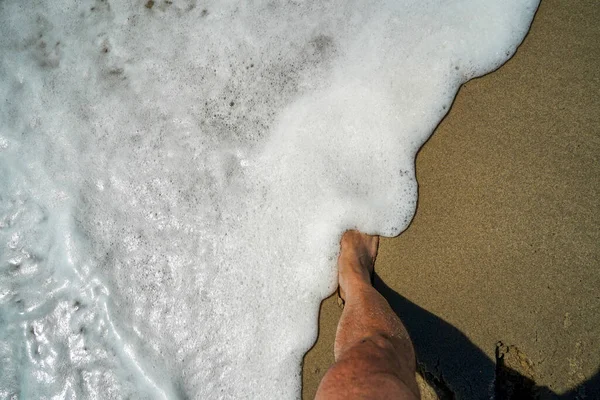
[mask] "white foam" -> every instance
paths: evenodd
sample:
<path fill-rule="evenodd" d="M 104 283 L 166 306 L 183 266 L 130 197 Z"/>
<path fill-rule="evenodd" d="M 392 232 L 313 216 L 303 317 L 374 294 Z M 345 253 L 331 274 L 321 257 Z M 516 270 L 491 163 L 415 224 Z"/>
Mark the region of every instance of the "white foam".
<path fill-rule="evenodd" d="M 415 153 L 448 110 L 460 83 L 495 69 L 513 54 L 526 32 L 538 2 L 534 0 L 314 2 L 155 1 L 150 9 L 141 1 L 72 0 L 26 2 L 7 0 L 0 2 L 0 294 L 0 398 L 290 398 L 299 396 L 301 358 L 315 339 L 318 303 L 336 287 L 335 262 L 340 234 L 348 228 L 395 236 L 407 227 L 416 206 Z"/>

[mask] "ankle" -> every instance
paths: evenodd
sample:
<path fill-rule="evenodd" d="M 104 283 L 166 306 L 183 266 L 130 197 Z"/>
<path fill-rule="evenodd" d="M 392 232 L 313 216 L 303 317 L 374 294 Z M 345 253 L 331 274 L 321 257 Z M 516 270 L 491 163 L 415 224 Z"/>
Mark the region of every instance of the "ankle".
<path fill-rule="evenodd" d="M 358 295 L 360 295 L 366 291 L 373 289 L 370 277 L 367 272 L 360 271 L 355 271 L 354 273 L 344 274 L 340 276 L 340 293 L 343 294 L 343 299 L 347 302 L 349 298 L 353 298 Z"/>

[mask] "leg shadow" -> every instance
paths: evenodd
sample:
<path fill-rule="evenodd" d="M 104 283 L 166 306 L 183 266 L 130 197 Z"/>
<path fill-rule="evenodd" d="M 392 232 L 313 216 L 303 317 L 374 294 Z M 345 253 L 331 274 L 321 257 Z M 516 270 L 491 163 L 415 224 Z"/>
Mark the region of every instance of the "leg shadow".
<path fill-rule="evenodd" d="M 580 400 L 587 399 L 585 400 L 600 399 L 600 367 L 596 372 L 594 376 L 580 385 L 573 389 L 558 397 L 562 400 L 572 400 L 570 399 Z"/>
<path fill-rule="evenodd" d="M 396 314 L 400 317 L 407 329 L 413 342 L 419 363 L 428 380 L 434 379 L 436 390 L 446 392 L 439 394 L 445 398 L 470 399 L 489 399 L 493 394 L 493 385 L 495 374 L 495 363 L 476 346 L 461 332 L 450 324 L 400 295 L 384 283 L 379 276 L 375 273 L 373 285 L 384 296 Z"/>
<path fill-rule="evenodd" d="M 386 299 L 396 314 L 401 318 L 409 333 L 413 342 L 422 374 L 432 385 L 442 400 L 449 399 L 487 399 L 494 398 L 498 400 L 517 399 L 565 399 L 600 399 L 600 370 L 594 377 L 562 395 L 558 395 L 546 387 L 536 386 L 532 374 L 515 370 L 512 365 L 519 364 L 519 351 L 515 347 L 498 344 L 496 351 L 496 360 L 492 360 L 467 338 L 461 331 L 442 319 L 413 303 L 393 290 L 375 273 L 373 285 Z"/>

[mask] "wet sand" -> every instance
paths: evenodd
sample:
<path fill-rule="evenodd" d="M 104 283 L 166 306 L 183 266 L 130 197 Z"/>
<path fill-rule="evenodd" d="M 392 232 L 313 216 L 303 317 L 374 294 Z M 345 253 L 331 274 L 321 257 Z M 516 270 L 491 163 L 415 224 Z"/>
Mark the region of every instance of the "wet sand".
<path fill-rule="evenodd" d="M 497 370 L 502 379 L 520 379 L 522 384 L 547 399 L 557 394 L 562 398 L 600 398 L 600 77 L 600 5 L 595 1 L 543 0 L 529 34 L 515 56 L 498 71 L 463 85 L 450 112 L 417 156 L 417 176 L 419 184 L 419 206 L 410 228 L 396 239 L 383 239 L 376 267 L 377 285 L 405 322 L 413 338 L 421 367 L 429 379 L 458 399 L 489 398 L 497 373 L 496 352 L 505 359 Z M 324 301 L 321 309 L 318 341 L 305 358 L 303 373 L 303 398 L 312 399 L 321 378 L 332 362 L 335 328 L 341 312 L 334 297 Z"/>

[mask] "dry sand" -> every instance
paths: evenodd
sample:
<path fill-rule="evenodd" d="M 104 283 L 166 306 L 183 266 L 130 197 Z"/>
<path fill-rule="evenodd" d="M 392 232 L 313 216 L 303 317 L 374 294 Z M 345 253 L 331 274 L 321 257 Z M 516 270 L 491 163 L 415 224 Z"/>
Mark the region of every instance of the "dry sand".
<path fill-rule="evenodd" d="M 521 381 L 531 385 L 543 397 L 600 399 L 600 139 L 600 3 L 595 0 L 543 0 L 529 34 L 515 56 L 498 71 L 463 85 L 450 112 L 417 157 L 417 176 L 420 186 L 418 211 L 409 229 L 398 238 L 383 240 L 376 268 L 381 290 L 405 322 L 411 334 L 423 369 L 449 391 L 445 394 L 461 399 L 488 398 L 496 375 L 496 348 L 505 357 L 505 363 L 520 371 Z M 319 381 L 332 362 L 335 329 L 341 311 L 332 297 L 323 303 L 320 318 L 320 338 L 304 359 L 303 398 L 312 399 Z"/>

